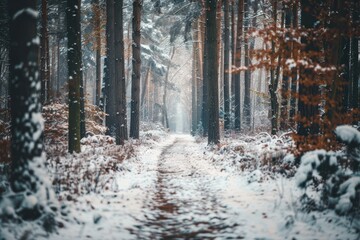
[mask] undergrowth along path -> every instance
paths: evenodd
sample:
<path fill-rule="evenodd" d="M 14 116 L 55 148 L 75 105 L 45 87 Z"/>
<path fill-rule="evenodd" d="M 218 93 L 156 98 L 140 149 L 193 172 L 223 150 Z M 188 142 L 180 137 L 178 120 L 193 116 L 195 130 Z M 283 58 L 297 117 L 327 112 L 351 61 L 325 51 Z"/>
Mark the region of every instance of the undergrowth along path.
<path fill-rule="evenodd" d="M 212 164 L 208 151 L 192 137 L 187 135 L 175 135 L 173 144 L 166 146 L 160 155 L 157 164 L 156 183 L 153 192 L 149 192 L 143 207 L 144 218 L 133 228 L 129 229 L 132 234 L 141 239 L 351 239 L 353 235 L 349 234 L 341 221 L 333 225 L 330 220 L 334 217 L 332 213 L 309 215 L 305 213 L 299 212 L 293 192 L 298 192 L 292 180 L 286 179 L 267 180 L 263 181 L 252 174 L 246 173 L 231 174 Z"/>
<path fill-rule="evenodd" d="M 135 152 L 135 157 L 123 162 L 121 166 L 121 171 L 115 173 L 111 189 L 97 193 L 81 196 L 74 204 L 74 214 L 81 225 L 75 224 L 61 230 L 58 236 L 54 236 L 50 239 L 192 239 L 356 239 L 356 232 L 349 229 L 351 224 L 348 219 L 337 216 L 331 211 L 305 213 L 299 210 L 298 200 L 302 193 L 296 186 L 295 181 L 291 178 L 282 178 L 278 176 L 264 179 L 260 170 L 242 172 L 235 169 L 231 170 L 234 165 L 230 164 L 231 159 L 224 158 L 220 164 L 213 157 L 214 152 L 205 148 L 205 143 L 195 141 L 193 137 L 186 135 L 171 134 L 164 136 L 161 140 L 145 145 L 140 145 Z"/>

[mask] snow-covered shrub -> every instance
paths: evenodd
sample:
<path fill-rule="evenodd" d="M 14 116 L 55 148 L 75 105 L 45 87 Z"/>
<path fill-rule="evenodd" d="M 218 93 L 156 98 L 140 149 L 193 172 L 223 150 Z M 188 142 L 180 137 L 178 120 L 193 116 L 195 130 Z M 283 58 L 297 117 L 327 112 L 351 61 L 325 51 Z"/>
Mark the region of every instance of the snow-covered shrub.
<path fill-rule="evenodd" d="M 68 104 L 52 103 L 54 104 L 45 105 L 43 108 L 43 117 L 45 121 L 44 139 L 46 145 L 45 150 L 47 153 L 48 157 L 57 156 L 64 156 L 67 152 L 68 123 Z M 87 135 L 105 134 L 106 128 L 103 124 L 104 119 L 106 114 L 102 111 L 96 106 L 90 104 L 86 104 L 85 109 L 86 119 L 86 127 Z"/>
<path fill-rule="evenodd" d="M 66 142 L 67 141 L 68 121 L 68 104 L 53 103 L 53 104 L 43 106 L 43 116 L 45 120 L 45 139 L 46 143 L 52 143 L 61 141 Z M 102 124 L 106 114 L 102 111 L 96 106 L 90 104 L 86 104 L 85 109 L 86 119 L 86 130 L 88 135 L 105 134 L 106 128 Z"/>
<path fill-rule="evenodd" d="M 266 132 L 262 132 L 255 135 L 242 135 L 230 136 L 222 140 L 220 146 L 206 149 L 214 153 L 211 157 L 213 161 L 227 169 L 228 165 L 233 165 L 228 169 L 236 169 L 239 171 L 250 171 L 260 170 L 268 176 L 272 175 L 275 173 L 279 173 L 286 176 L 293 176 L 295 171 L 294 162 L 294 156 L 290 152 L 293 143 L 288 133 L 280 136 L 271 136 Z"/>
<path fill-rule="evenodd" d="M 162 124 L 158 123 L 147 122 L 141 121 L 140 124 L 140 139 L 143 141 L 158 141 L 163 137 L 168 134 L 169 130 L 170 129 L 165 128 Z"/>
<path fill-rule="evenodd" d="M 360 210 L 360 173 L 359 169 L 360 157 L 360 132 L 351 126 L 344 125 L 336 128 L 335 133 L 338 140 L 346 146 L 345 151 L 339 152 L 320 150 L 311 151 L 303 155 L 301 159 L 301 164 L 296 175 L 296 180 L 299 187 L 305 188 L 311 184 L 318 186 L 322 192 L 321 198 L 323 202 L 327 207 L 332 208 L 339 214 L 347 214 L 347 213 Z"/>
<path fill-rule="evenodd" d="M 60 199 L 64 199 L 71 200 L 79 196 L 92 192 L 97 192 L 111 189 L 114 180 L 115 172 L 122 171 L 122 165 L 123 161 L 134 157 L 134 149 L 135 145 L 133 141 L 128 141 L 122 146 L 115 144 L 115 139 L 109 136 L 103 135 L 94 135 L 81 139 L 82 148 L 82 152 L 77 154 L 68 154 L 64 156 L 60 156 L 50 157 L 47 162 L 50 175 L 54 188 Z"/>

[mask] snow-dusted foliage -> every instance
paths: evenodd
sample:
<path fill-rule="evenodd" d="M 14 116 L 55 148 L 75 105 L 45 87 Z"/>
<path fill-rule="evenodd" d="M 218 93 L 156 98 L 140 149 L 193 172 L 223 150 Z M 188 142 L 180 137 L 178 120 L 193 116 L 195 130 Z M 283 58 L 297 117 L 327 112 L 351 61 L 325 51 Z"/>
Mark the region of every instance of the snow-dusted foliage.
<path fill-rule="evenodd" d="M 240 171 L 253 171 L 260 170 L 267 173 L 279 173 L 288 176 L 294 175 L 294 156 L 290 152 L 293 143 L 288 134 L 286 134 L 279 136 L 272 136 L 265 132 L 261 132 L 253 136 L 246 135 L 242 135 L 232 138 L 225 138 L 221 143 L 221 147 L 214 146 L 210 149 L 213 153 L 211 157 L 215 163 L 222 166 L 224 170 L 229 169 Z"/>
<path fill-rule="evenodd" d="M 322 200 L 327 207 L 334 208 L 338 214 L 345 214 L 360 210 L 360 182 L 359 161 L 360 157 L 359 153 L 360 149 L 360 132 L 351 126 L 344 125 L 336 128 L 335 133 L 338 140 L 346 145 L 346 152 L 336 152 L 321 150 L 317 150 L 309 152 L 303 155 L 301 159 L 301 164 L 296 175 L 297 185 L 302 188 L 306 188 L 311 184 L 318 186 L 322 191 Z"/>

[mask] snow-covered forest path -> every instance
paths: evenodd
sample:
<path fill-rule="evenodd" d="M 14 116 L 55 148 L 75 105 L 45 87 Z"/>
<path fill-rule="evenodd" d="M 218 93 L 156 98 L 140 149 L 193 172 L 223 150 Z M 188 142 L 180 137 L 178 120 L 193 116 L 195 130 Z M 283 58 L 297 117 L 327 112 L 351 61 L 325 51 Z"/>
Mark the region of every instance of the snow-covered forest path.
<path fill-rule="evenodd" d="M 258 176 L 254 174 L 244 175 L 228 173 L 218 166 L 213 166 L 208 153 L 193 137 L 185 135 L 173 135 L 174 142 L 164 147 L 157 161 L 156 178 L 153 190 L 148 192 L 142 207 L 142 215 L 134 226 L 127 229 L 135 238 L 144 239 L 285 239 L 346 239 L 347 237 L 339 229 L 326 226 L 331 216 L 311 216 L 299 213 L 293 204 L 292 193 L 296 189 L 295 184 L 285 183 L 280 179 L 262 183 L 257 182 Z M 319 226 L 313 225 L 318 221 Z"/>
<path fill-rule="evenodd" d="M 264 180 L 260 171 L 251 172 L 229 171 L 212 161 L 211 151 L 205 149 L 203 143 L 197 143 L 193 137 L 185 135 L 171 134 L 159 142 L 148 146 L 140 146 L 135 159 L 124 162 L 122 170 L 114 176 L 113 188 L 100 194 L 90 194 L 85 196 L 77 201 L 76 219 L 82 223 L 80 228 L 75 224 L 72 230 L 64 229 L 55 239 L 354 239 L 358 235 L 353 231 L 349 231 L 349 220 L 337 217 L 332 211 L 317 212 L 307 213 L 299 210 L 297 203 L 301 194 L 292 178 L 278 178 Z"/>
<path fill-rule="evenodd" d="M 192 238 L 197 237 L 201 238 L 208 237 L 233 237 L 238 239 L 244 237 L 242 231 L 235 231 L 236 228 L 241 228 L 239 221 L 239 212 L 229 207 L 224 200 L 224 194 L 230 182 L 227 175 L 220 172 L 210 165 L 204 158 L 199 144 L 195 143 L 193 138 L 183 135 L 178 135 L 175 139 L 174 143 L 165 148 L 158 161 L 156 185 L 155 191 L 149 193 L 149 197 L 144 207 L 147 213 L 146 220 L 136 229 L 132 229 L 132 233 L 141 238 L 146 238 L 150 239 L 159 238 Z"/>

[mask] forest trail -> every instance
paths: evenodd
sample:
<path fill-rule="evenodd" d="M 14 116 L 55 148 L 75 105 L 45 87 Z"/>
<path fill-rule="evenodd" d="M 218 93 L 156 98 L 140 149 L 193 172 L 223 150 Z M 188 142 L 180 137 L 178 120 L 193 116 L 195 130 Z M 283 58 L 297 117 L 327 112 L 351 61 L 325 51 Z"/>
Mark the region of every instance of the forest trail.
<path fill-rule="evenodd" d="M 105 240 L 122 239 L 279 239 L 355 239 L 356 233 L 348 230 L 349 223 L 346 219 L 336 217 L 333 211 L 314 212 L 310 214 L 299 210 L 296 199 L 300 198 L 302 192 L 298 190 L 295 183 L 292 179 L 279 177 L 267 178 L 258 169 L 252 172 L 235 169 L 229 171 L 212 160 L 214 152 L 204 148 L 206 143 L 197 143 L 193 137 L 186 135 L 170 134 L 161 141 L 147 146 L 141 146 L 134 158 L 124 162 L 122 170 L 114 174 L 113 188 L 98 194 L 89 194 L 77 199 L 75 216 L 81 224 L 74 224 L 63 229 L 51 238 L 56 240 L 71 239 L 101 239 Z"/>
<path fill-rule="evenodd" d="M 215 168 L 205 156 L 202 148 L 192 137 L 184 135 L 176 135 L 174 143 L 165 148 L 158 159 L 156 186 L 153 192 L 149 192 L 147 199 L 143 207 L 145 218 L 137 223 L 135 228 L 128 229 L 135 237 L 143 239 L 194 239 L 211 239 L 218 238 L 243 239 L 250 235 L 265 238 L 274 230 L 271 221 L 267 219 L 267 213 L 261 212 L 259 205 L 263 200 L 266 208 L 270 206 L 263 192 L 254 191 L 250 192 L 246 189 L 240 189 L 239 178 L 233 177 Z M 257 196 L 262 196 L 260 200 L 256 200 Z M 255 200 L 257 204 L 252 204 Z M 250 228 L 252 233 L 249 233 Z"/>

